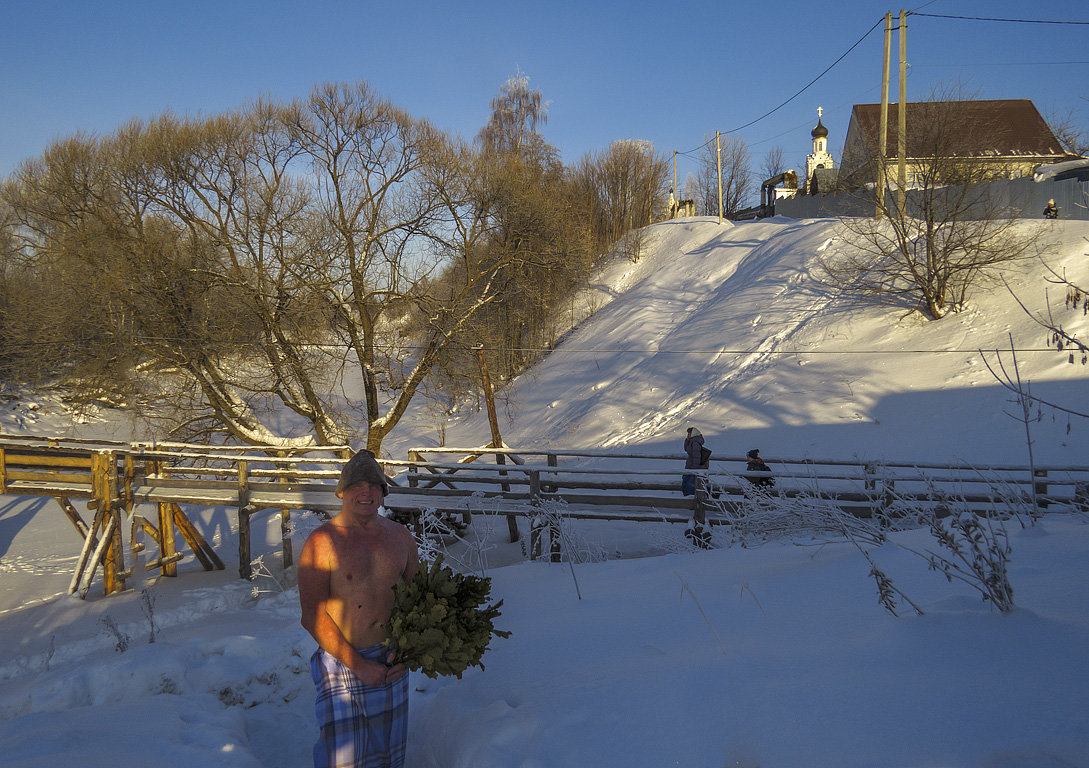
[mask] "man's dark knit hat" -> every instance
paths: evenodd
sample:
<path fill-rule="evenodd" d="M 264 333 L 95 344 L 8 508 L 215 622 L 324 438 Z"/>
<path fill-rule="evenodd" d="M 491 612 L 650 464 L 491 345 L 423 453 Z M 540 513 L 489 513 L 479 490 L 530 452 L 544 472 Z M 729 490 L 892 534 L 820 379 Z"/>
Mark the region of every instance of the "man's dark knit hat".
<path fill-rule="evenodd" d="M 359 482 L 367 482 L 381 486 L 384 496 L 388 494 L 388 482 L 372 451 L 363 449 L 353 455 L 343 468 L 336 489 L 336 494 L 340 494 L 350 486 Z"/>

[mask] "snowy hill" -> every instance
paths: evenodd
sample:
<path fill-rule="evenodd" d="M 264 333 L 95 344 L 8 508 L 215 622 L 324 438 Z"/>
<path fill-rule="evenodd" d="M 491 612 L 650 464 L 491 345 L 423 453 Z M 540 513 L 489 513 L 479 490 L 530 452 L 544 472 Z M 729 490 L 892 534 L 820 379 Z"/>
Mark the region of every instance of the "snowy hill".
<path fill-rule="evenodd" d="M 852 545 L 800 536 L 758 547 L 730 546 L 719 529 L 714 551 L 693 551 L 676 526 L 638 522 L 572 527 L 570 535 L 598 560 L 559 565 L 537 562 L 488 569 L 487 562 L 518 560 L 518 544 L 505 543 L 506 520 L 476 517 L 472 543 L 505 606 L 496 626 L 510 631 L 463 680 L 413 677 L 409 753 L 411 768 L 568 768 L 572 766 L 723 768 L 1064 768 L 1089 765 L 1089 517 L 1064 513 L 1036 523 L 1008 522 L 1015 612 L 998 615 L 961 581 L 948 582 L 905 548 L 934 547 L 925 529 L 901 532 L 868 554 L 925 613 L 892 617 L 879 606 L 869 564 Z M 758 446 L 765 457 L 861 457 L 1025 463 L 1024 426 L 1007 415 L 1009 394 L 998 386 L 975 350 L 1017 345 L 1021 371 L 1036 393 L 1072 405 L 1084 403 L 1086 369 L 1043 347 L 1044 335 L 1004 288 L 978 293 L 969 311 L 933 323 L 861 301 L 813 279 L 814 258 L 847 246 L 837 221 L 780 219 L 736 225 L 692 218 L 653 226 L 643 259 L 609 265 L 585 301 L 602 306 L 536 367 L 513 383 L 501 427 L 509 446 L 630 447 L 678 453 L 685 426 L 698 424 L 720 456 Z M 136 765 L 288 768 L 307 765 L 315 731 L 308 658 L 315 645 L 300 625 L 292 574 L 277 568 L 278 520 L 254 531 L 254 548 L 268 567 L 253 585 L 236 579 L 230 509 L 192 510 L 192 517 L 228 562 L 228 571 L 206 573 L 188 559 L 176 579 L 133 579 L 127 593 L 103 599 L 97 586 L 87 601 L 61 595 L 81 543 L 58 506 L 46 500 L 3 496 L 0 510 L 0 764 L 17 768 Z M 123 420 L 73 425 L 54 401 L 23 399 L 0 404 L 0 429 L 45 434 L 135 435 Z M 1089 464 L 1089 426 L 1045 413 L 1032 428 L 1038 462 Z M 1055 222 L 1047 262 L 1084 281 L 1089 223 Z M 432 417 L 421 408 L 386 441 L 391 455 L 436 442 Z M 1041 265 L 1006 275 L 1017 296 L 1036 312 L 1045 309 Z M 487 418 L 474 413 L 447 424 L 448 445 L 488 443 Z M 1063 323 L 1069 331 L 1085 329 L 1080 315 Z"/>
<path fill-rule="evenodd" d="M 599 297 L 607 303 L 510 389 L 513 417 L 500 422 L 504 441 L 512 447 L 538 445 L 598 448 L 629 446 L 678 451 L 686 426 L 697 424 L 719 455 L 739 455 L 756 446 L 764 456 L 1024 463 L 1024 428 L 1008 416 L 1010 394 L 998 385 L 977 350 L 1009 349 L 1012 334 L 1022 375 L 1041 397 L 1069 405 L 1084 399 L 1086 369 L 1045 346 L 1045 334 L 1004 286 L 980 289 L 972 298 L 970 310 L 931 322 L 898 308 L 877 306 L 823 283 L 814 276 L 816 257 L 848 246 L 838 221 L 775 219 L 734 225 L 701 218 L 664 222 L 648 228 L 650 247 L 636 265 L 620 259 L 602 276 Z M 1083 464 L 1089 453 L 1089 429 L 1067 429 L 1067 419 L 1049 418 L 1034 427 L 1040 461 Z M 1089 231 L 1085 222 L 1059 222 L 1048 229 L 1046 259 L 1052 267 L 1084 278 Z M 1005 275 L 1017 298 L 1036 313 L 1047 311 L 1043 265 L 1035 261 Z M 448 445 L 483 445 L 491 440 L 485 419 L 448 424 Z M 1053 287 L 1051 298 L 1067 330 L 1079 331 L 1087 325 L 1079 313 L 1062 316 L 1063 292 Z M 1023 222 L 1025 227 L 1049 226 L 1038 222 Z M 972 419 L 949 418 L 970 411 Z"/>

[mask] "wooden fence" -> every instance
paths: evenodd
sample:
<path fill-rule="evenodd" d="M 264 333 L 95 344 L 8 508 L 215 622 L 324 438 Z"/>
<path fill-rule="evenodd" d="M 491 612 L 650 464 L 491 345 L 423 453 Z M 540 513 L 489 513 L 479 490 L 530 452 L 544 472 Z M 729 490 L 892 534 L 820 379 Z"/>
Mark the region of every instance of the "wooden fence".
<path fill-rule="evenodd" d="M 159 553 L 144 566 L 174 577 L 184 544 L 206 570 L 225 568 L 224 562 L 185 513 L 183 506 L 234 508 L 237 515 L 239 574 L 251 578 L 251 519 L 265 512 L 279 515 L 284 566 L 292 565 L 291 514 L 302 509 L 334 515 L 341 507 L 333 489 L 351 448 L 336 445 L 302 450 L 257 451 L 251 447 L 210 447 L 165 443 L 126 443 L 0 435 L 0 494 L 53 497 L 84 542 L 69 591 L 86 596 L 98 567 L 102 568 L 105 594 L 123 590 L 133 571 L 125 566 L 123 541 L 127 539 L 132 560 L 152 542 Z M 401 521 L 419 526 L 424 509 L 469 525 L 473 514 L 503 514 L 507 518 L 511 542 L 519 539 L 518 517 L 531 519 L 531 555 L 540 551 L 549 523 L 557 518 L 721 524 L 752 500 L 757 473 L 746 472 L 744 458 L 713 457 L 708 470 L 683 470 L 683 456 L 595 451 L 415 448 L 405 460 L 380 460 L 392 483 L 385 505 Z M 769 458 L 777 496 L 818 498 L 856 515 L 893 514 L 906 504 L 944 508 L 953 500 L 982 512 L 1000 512 L 1012 503 L 1037 505 L 1041 510 L 1089 510 L 1089 467 L 984 467 L 776 458 Z M 685 472 L 697 475 L 695 496 L 682 496 L 679 477 Z M 89 524 L 72 500 L 86 500 Z M 152 504 L 157 513 L 150 518 L 141 512 Z"/>

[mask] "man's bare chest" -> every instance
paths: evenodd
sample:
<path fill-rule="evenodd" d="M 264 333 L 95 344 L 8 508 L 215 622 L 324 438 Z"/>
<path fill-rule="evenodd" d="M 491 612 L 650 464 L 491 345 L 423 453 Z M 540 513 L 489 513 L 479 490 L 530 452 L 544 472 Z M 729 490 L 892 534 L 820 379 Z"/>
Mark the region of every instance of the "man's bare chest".
<path fill-rule="evenodd" d="M 351 593 L 359 591 L 385 590 L 400 581 L 404 572 L 407 554 L 394 542 L 383 539 L 377 540 L 368 539 L 364 540 L 347 540 L 339 542 L 335 550 L 335 566 L 332 572 L 332 578 L 335 591 L 341 591 Z"/>

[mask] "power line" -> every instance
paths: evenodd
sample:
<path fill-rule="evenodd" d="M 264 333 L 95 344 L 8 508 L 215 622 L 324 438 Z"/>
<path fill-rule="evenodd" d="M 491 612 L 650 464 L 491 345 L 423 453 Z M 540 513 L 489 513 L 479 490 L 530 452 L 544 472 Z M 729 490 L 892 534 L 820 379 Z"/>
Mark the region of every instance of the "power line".
<path fill-rule="evenodd" d="M 579 347 L 485 346 L 481 347 L 459 343 L 446 345 L 449 350 L 470 351 L 482 348 L 487 352 L 549 353 L 560 352 L 576 354 L 702 355 L 776 355 L 783 356 L 851 355 L 958 354 L 977 354 L 981 351 L 1012 351 L 1007 347 L 996 350 L 977 346 L 970 348 L 920 349 L 853 349 L 767 350 L 738 348 L 677 349 L 661 348 Z M 423 345 L 373 344 L 375 351 L 389 352 L 414 352 L 429 349 Z M 38 347 L 55 347 L 57 342 L 41 341 L 10 343 L 7 348 L 21 352 Z M 353 348 L 352 344 L 345 342 L 305 343 L 307 348 L 332 350 Z M 1030 347 L 1011 350 L 1018 353 L 1064 353 L 1052 347 Z M 168 337 L 153 337 L 145 336 L 140 339 L 145 342 L 166 343 L 191 340 Z M 267 346 L 265 341 L 223 341 L 235 347 Z"/>
<path fill-rule="evenodd" d="M 815 84 L 859 45 L 882 23 L 885 17 L 881 17 L 872 27 L 838 58 L 811 81 L 776 107 L 757 118 L 736 128 L 730 129 L 725 133 L 735 133 L 759 122 L 775 113 L 791 102 Z M 1070 25 L 1089 25 L 1089 21 L 1028 19 L 966 16 L 926 13 L 915 10 L 906 12 L 909 15 L 933 18 L 960 20 L 1030 24 Z M 699 158 L 692 154 L 697 152 L 710 144 L 713 139 L 710 139 L 687 151 L 678 151 L 678 154 L 695 159 Z M 1077 61 L 1068 62 L 1040 62 L 1039 65 L 1082 65 L 1089 62 Z M 923 7 L 932 4 L 927 2 Z M 1010 66 L 1016 65 L 1010 62 Z"/>
<path fill-rule="evenodd" d="M 761 116 L 750 122 L 728 131 L 726 133 L 734 133 L 743 129 L 751 126 L 769 116 L 788 104 L 812 86 L 855 49 L 859 45 L 885 20 L 883 16 L 861 37 L 846 51 L 823 71 L 789 98 L 773 109 Z"/>
<path fill-rule="evenodd" d="M 808 83 L 780 104 L 759 117 L 738 127 L 725 131 L 725 133 L 735 133 L 761 121 L 775 113 L 794 100 L 817 82 L 856 48 L 885 20 L 881 16 L 875 24 L 841 55 L 819 74 Z M 685 151 L 678 151 L 678 154 L 686 156 L 693 157 L 692 153 L 697 152 L 710 144 L 713 139 L 709 139 L 692 149 Z"/>
<path fill-rule="evenodd" d="M 1049 61 L 1027 62 L 963 62 L 959 63 L 955 62 L 939 63 L 913 64 L 911 66 L 919 68 L 950 67 L 992 67 L 1011 66 L 1015 67 L 1036 66 L 1051 66 L 1084 65 L 1089 64 L 1089 61 Z"/>
<path fill-rule="evenodd" d="M 914 15 L 923 17 L 940 18 L 960 20 L 1033 24 L 1074 25 L 1089 25 L 1089 21 L 1065 20 L 1016 19 L 1012 18 L 979 17 L 924 13 L 911 11 L 908 15 Z"/>

